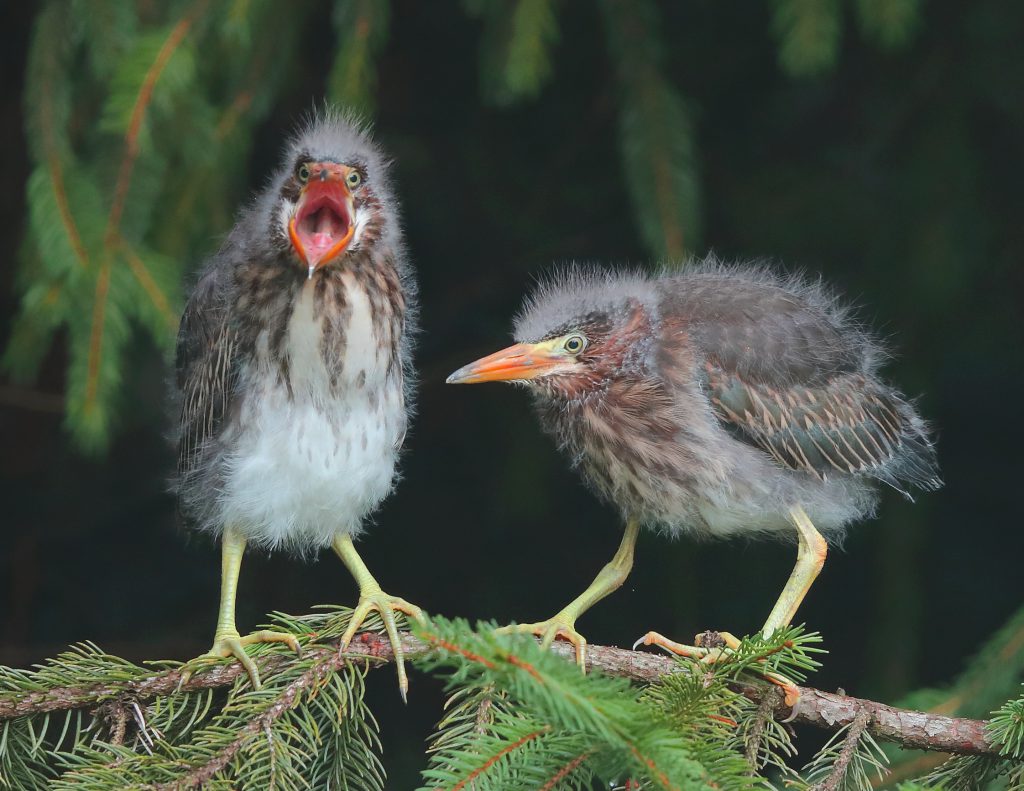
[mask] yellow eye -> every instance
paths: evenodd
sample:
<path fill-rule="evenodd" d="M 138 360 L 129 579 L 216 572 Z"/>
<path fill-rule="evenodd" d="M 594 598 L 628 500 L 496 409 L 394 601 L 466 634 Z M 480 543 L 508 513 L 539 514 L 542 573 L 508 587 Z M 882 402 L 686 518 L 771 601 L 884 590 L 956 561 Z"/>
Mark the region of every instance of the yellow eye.
<path fill-rule="evenodd" d="M 297 168 L 296 175 L 299 181 L 303 184 L 307 182 L 310 176 L 310 169 L 308 164 L 303 163 Z"/>
<path fill-rule="evenodd" d="M 587 342 L 586 338 L 581 335 L 575 334 L 568 336 L 563 343 L 563 347 L 565 351 L 571 354 L 579 354 L 586 348 Z"/>
<path fill-rule="evenodd" d="M 360 173 L 356 170 L 350 170 L 346 177 L 346 183 L 350 189 L 355 189 L 361 184 L 362 180 Z"/>

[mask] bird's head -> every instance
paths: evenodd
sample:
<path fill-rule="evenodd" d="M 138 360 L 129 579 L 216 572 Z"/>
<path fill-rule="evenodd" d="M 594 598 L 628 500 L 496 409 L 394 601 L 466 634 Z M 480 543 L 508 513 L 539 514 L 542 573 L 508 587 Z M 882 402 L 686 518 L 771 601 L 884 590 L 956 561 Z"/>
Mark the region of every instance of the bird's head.
<path fill-rule="evenodd" d="M 367 129 L 341 114 L 328 113 L 314 119 L 289 145 L 282 170 L 276 180 L 276 204 L 272 221 L 278 246 L 284 249 L 312 276 L 320 268 L 340 262 L 357 251 L 370 248 L 397 225 L 387 178 L 387 161 L 371 140 Z"/>
<path fill-rule="evenodd" d="M 640 376 L 653 365 L 654 326 L 657 321 L 655 296 L 648 282 L 636 274 L 574 269 L 559 272 L 539 287 L 527 301 L 516 320 L 515 333 L 517 343 L 460 368 L 448 377 L 447 383 L 470 384 L 492 381 L 509 381 L 523 384 L 541 394 L 571 402 L 581 401 L 606 391 L 614 381 Z"/>

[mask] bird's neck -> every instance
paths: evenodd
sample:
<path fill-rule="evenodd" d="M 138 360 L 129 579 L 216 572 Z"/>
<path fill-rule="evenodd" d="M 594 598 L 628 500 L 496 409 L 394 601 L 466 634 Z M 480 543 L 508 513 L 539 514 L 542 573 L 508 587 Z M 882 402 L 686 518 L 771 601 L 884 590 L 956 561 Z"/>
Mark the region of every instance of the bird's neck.
<path fill-rule="evenodd" d="M 658 377 L 636 375 L 621 375 L 575 398 L 565 399 L 541 395 L 537 400 L 537 405 L 544 423 L 575 456 L 585 455 L 638 438 L 670 438 L 676 429 L 672 414 L 674 402 L 664 385 Z"/>

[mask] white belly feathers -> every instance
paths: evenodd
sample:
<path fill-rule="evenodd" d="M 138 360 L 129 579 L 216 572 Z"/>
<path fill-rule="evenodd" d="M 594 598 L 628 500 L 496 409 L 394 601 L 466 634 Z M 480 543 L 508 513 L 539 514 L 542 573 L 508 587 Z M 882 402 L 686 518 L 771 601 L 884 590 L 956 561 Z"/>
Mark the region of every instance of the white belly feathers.
<path fill-rule="evenodd" d="M 307 282 L 296 301 L 285 341 L 291 390 L 274 375 L 268 375 L 271 366 L 265 334 L 257 342 L 258 370 L 247 374 L 261 390 L 242 406 L 241 433 L 226 467 L 225 483 L 221 501 L 224 523 L 236 526 L 251 540 L 270 549 L 285 545 L 298 550 L 326 546 L 337 533 L 357 534 L 364 518 L 378 506 L 391 489 L 400 440 L 406 426 L 401 379 L 389 373 L 388 352 L 379 349 L 369 302 L 361 286 L 352 277 L 345 276 L 346 298 L 349 309 L 345 329 L 344 364 L 334 388 L 322 359 L 320 319 L 314 319 L 313 302 L 314 281 Z"/>

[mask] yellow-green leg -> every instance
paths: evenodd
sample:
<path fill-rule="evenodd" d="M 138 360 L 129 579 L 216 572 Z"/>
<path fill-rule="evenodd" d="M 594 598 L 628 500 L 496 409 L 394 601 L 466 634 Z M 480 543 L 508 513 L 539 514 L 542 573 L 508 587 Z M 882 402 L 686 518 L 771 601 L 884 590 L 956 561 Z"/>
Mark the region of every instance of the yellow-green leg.
<path fill-rule="evenodd" d="M 251 633 L 243 637 L 239 635 L 235 622 L 235 609 L 238 581 L 242 559 L 247 541 L 240 532 L 229 527 L 224 530 L 222 537 L 222 582 L 218 618 L 213 647 L 197 660 L 236 657 L 248 674 L 255 690 L 261 686 L 258 668 L 244 650 L 244 646 L 254 643 L 269 642 L 283 642 L 298 654 L 302 652 L 297 639 L 291 634 L 263 630 Z M 192 671 L 187 668 L 182 677 L 183 684 L 190 676 Z"/>
<path fill-rule="evenodd" d="M 357 552 L 350 536 L 346 534 L 337 534 L 331 546 L 354 578 L 359 588 L 359 600 L 340 643 L 340 650 L 345 650 L 371 611 L 375 610 L 380 614 L 393 649 L 401 697 L 406 701 L 408 682 L 404 661 L 404 656 L 394 612 L 399 611 L 416 618 L 421 616 L 420 608 L 400 598 L 385 594 Z"/>
<path fill-rule="evenodd" d="M 627 523 L 624 535 L 618 549 L 610 562 L 603 567 L 587 589 L 550 619 L 540 622 L 503 627 L 499 632 L 530 633 L 541 637 L 543 646 L 547 647 L 559 636 L 574 644 L 578 664 L 583 671 L 586 667 L 586 640 L 575 628 L 575 621 L 595 604 L 619 588 L 627 578 L 633 566 L 635 544 L 639 531 L 639 523 L 631 518 Z"/>
<path fill-rule="evenodd" d="M 798 533 L 798 557 L 792 573 L 762 629 L 763 636 L 768 637 L 776 631 L 790 625 L 799 607 L 813 583 L 822 569 L 827 555 L 827 543 L 815 527 L 802 507 L 798 505 L 790 508 L 790 515 Z"/>
<path fill-rule="evenodd" d="M 798 553 L 797 560 L 791 575 L 762 628 L 762 635 L 767 638 L 776 631 L 790 625 L 801 603 L 823 567 L 827 553 L 827 543 L 815 527 L 802 507 L 797 505 L 790 508 L 790 517 L 798 532 Z M 722 661 L 739 645 L 738 639 L 728 633 L 721 633 L 725 646 L 713 648 L 681 644 L 673 641 L 656 632 L 648 632 L 634 644 L 634 648 L 640 645 L 656 645 L 675 654 L 707 662 Z M 765 672 L 764 677 L 785 689 L 787 705 L 794 705 L 798 696 L 797 688 L 792 682 L 778 674 Z"/>

